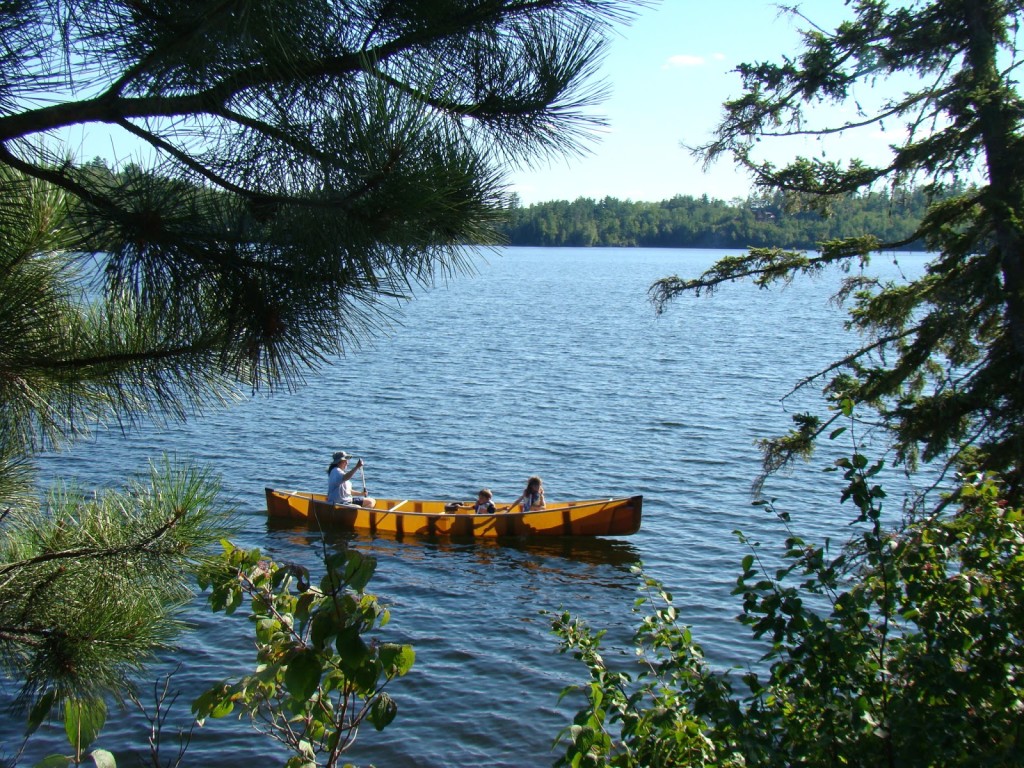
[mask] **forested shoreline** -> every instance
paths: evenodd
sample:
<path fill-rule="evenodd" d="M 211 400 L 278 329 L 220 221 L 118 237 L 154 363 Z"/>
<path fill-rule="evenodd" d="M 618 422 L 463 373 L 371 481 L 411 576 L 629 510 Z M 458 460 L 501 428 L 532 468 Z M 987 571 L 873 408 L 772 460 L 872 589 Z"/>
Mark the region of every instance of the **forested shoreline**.
<path fill-rule="evenodd" d="M 924 250 L 923 242 L 910 239 L 927 206 L 927 197 L 922 190 L 890 192 L 871 192 L 835 201 L 827 215 L 811 210 L 793 210 L 795 202 L 781 194 L 727 202 L 703 196 L 680 195 L 658 202 L 637 202 L 607 197 L 601 199 L 579 198 L 572 202 L 561 200 L 519 206 L 514 198 L 501 231 L 512 246 L 726 248 L 769 247 L 811 249 L 828 240 L 871 234 L 888 243 L 906 243 L 905 250 Z"/>

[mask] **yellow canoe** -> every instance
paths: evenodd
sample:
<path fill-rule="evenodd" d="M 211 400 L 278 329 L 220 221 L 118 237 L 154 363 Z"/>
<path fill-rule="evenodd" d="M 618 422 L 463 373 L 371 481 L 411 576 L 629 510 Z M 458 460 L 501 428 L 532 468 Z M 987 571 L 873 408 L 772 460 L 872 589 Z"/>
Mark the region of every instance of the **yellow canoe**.
<path fill-rule="evenodd" d="M 495 514 L 474 514 L 471 501 L 456 502 L 435 500 L 377 499 L 375 509 L 327 503 L 323 494 L 266 488 L 267 511 L 270 517 L 292 519 L 374 534 L 474 537 L 492 538 L 503 537 L 619 536 L 634 534 L 640 529 L 642 496 L 558 502 L 547 504 L 544 510 L 523 513 L 498 510 Z"/>

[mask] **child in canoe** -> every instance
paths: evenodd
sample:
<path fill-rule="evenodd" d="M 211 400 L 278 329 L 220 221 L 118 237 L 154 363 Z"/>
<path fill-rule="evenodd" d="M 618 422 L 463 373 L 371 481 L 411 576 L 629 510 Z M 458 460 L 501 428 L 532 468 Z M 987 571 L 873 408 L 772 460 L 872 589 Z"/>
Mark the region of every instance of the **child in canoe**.
<path fill-rule="evenodd" d="M 510 505 L 509 512 L 517 505 L 521 505 L 523 512 L 536 511 L 544 509 L 545 503 L 543 485 L 540 476 L 533 476 L 528 479 L 526 487 L 521 496 Z"/>
<path fill-rule="evenodd" d="M 445 512 L 453 512 L 461 508 L 472 507 L 474 513 L 479 514 L 495 514 L 496 508 L 492 501 L 493 494 L 490 490 L 485 488 L 479 491 L 477 501 L 471 504 L 450 503 L 445 506 Z"/>

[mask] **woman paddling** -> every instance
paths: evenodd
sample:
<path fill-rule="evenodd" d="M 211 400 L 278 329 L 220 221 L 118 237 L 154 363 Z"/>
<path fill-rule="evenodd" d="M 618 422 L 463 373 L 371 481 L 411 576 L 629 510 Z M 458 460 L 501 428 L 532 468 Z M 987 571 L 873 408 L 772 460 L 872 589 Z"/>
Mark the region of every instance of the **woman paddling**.
<path fill-rule="evenodd" d="M 363 459 L 357 459 L 355 466 L 348 470 L 348 465 L 351 455 L 343 451 L 336 451 L 332 457 L 332 462 L 327 469 L 328 475 L 327 503 L 353 505 L 367 507 L 374 507 L 376 500 L 368 496 L 364 487 L 362 496 L 353 496 L 351 480 L 357 470 L 363 469 Z"/>

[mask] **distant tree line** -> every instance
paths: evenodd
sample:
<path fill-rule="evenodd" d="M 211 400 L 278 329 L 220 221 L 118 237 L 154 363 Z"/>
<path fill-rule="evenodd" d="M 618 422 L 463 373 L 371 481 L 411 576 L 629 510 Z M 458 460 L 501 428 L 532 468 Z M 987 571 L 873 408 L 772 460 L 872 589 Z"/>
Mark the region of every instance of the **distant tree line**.
<path fill-rule="evenodd" d="M 912 236 L 927 207 L 927 194 L 919 189 L 863 193 L 832 202 L 831 209 L 824 214 L 800 204 L 804 201 L 781 193 L 728 202 L 703 196 L 678 195 L 662 202 L 637 202 L 607 197 L 600 200 L 580 197 L 574 201 L 551 201 L 522 207 L 514 196 L 504 231 L 507 241 L 514 246 L 727 248 L 770 247 L 814 249 L 822 242 L 867 234 L 875 235 L 881 242 L 906 242 L 907 250 L 923 250 L 923 243 Z"/>
<path fill-rule="evenodd" d="M 824 242 L 873 234 L 880 242 L 898 243 L 907 250 L 925 250 L 923 243 L 913 235 L 929 204 L 928 192 L 918 189 L 862 193 L 829 202 L 827 211 L 820 211 L 820 202 L 781 192 L 727 202 L 704 195 L 697 197 L 682 195 L 658 202 L 637 202 L 609 197 L 598 200 L 582 197 L 572 201 L 552 201 L 522 206 L 514 194 L 505 211 L 504 221 L 493 225 L 499 236 L 512 246 L 581 247 L 749 248 L 766 247 L 815 251 Z M 130 184 L 148 174 L 131 162 L 120 169 L 111 169 L 103 158 L 97 157 L 85 164 L 82 170 L 98 184 Z M 149 175 L 148 183 L 162 185 L 167 195 L 190 184 Z M 222 192 L 206 189 L 197 193 L 211 199 L 224 196 Z"/>

